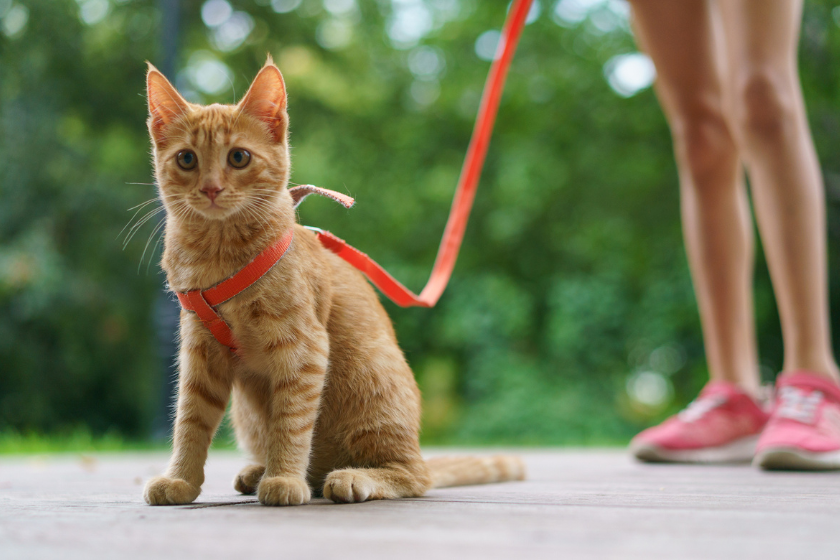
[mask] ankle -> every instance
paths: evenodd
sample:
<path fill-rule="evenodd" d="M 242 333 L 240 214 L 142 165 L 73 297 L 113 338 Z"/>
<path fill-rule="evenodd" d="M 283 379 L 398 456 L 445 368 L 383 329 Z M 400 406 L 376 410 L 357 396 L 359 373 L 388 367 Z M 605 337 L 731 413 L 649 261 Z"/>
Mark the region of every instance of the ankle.
<path fill-rule="evenodd" d="M 738 386 L 742 391 L 750 397 L 757 403 L 762 403 L 766 401 L 768 392 L 765 387 L 760 384 L 751 383 L 745 384 L 740 384 L 739 382 Z"/>
<path fill-rule="evenodd" d="M 835 369 L 797 368 L 793 368 L 789 369 L 785 368 L 779 375 L 780 376 L 799 372 L 803 373 L 807 373 L 828 379 L 834 383 L 840 385 L 840 373 Z"/>
<path fill-rule="evenodd" d="M 829 379 L 835 383 L 840 384 L 840 368 L 833 362 L 826 365 L 814 367 L 813 365 L 810 367 L 785 367 L 779 375 L 783 375 L 798 372 L 805 372 Z"/>
<path fill-rule="evenodd" d="M 758 379 L 733 379 L 712 377 L 710 381 L 720 381 L 733 385 L 759 403 L 764 397 L 764 390 Z"/>

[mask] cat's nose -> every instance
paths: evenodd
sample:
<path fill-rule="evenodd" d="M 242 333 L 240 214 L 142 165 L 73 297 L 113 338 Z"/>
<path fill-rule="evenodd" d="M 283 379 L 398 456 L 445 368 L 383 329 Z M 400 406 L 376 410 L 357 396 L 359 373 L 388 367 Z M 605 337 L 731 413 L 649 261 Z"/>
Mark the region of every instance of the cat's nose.
<path fill-rule="evenodd" d="M 220 192 L 224 190 L 223 188 L 216 184 L 209 183 L 201 187 L 200 191 L 203 193 L 213 202 Z"/>

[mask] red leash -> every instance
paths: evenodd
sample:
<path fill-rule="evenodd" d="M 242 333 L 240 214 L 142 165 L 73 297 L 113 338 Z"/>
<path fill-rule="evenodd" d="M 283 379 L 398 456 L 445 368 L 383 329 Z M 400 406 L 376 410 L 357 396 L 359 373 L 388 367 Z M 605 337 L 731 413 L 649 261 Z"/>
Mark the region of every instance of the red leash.
<path fill-rule="evenodd" d="M 483 93 L 478 115 L 461 173 L 447 223 L 430 278 L 419 296 L 404 286 L 367 255 L 329 232 L 313 228 L 324 247 L 330 250 L 366 275 L 368 279 L 390 299 L 402 307 L 434 307 L 448 284 L 457 259 L 483 167 L 508 71 L 511 63 L 533 0 L 514 0 L 503 29 L 501 41 L 501 55 L 493 62 Z M 215 307 L 237 295 L 262 277 L 285 255 L 293 240 L 293 229 L 291 229 L 232 277 L 207 290 L 196 290 L 176 294 L 183 309 L 195 312 L 217 340 L 238 355 L 238 344 L 229 326 L 215 311 Z M 350 196 L 309 185 L 289 188 L 296 207 L 308 194 L 317 194 L 328 197 L 348 208 L 355 203 Z"/>
<path fill-rule="evenodd" d="M 367 255 L 349 245 L 341 239 L 325 231 L 315 229 L 322 244 L 365 274 L 373 284 L 398 305 L 405 307 L 415 306 L 434 307 L 448 284 L 457 259 L 485 160 L 509 67 L 511 63 L 533 0 L 514 0 L 504 26 L 500 46 L 502 55 L 493 62 L 483 93 L 478 115 L 461 173 L 447 223 L 430 278 L 419 296 L 401 284 Z"/>

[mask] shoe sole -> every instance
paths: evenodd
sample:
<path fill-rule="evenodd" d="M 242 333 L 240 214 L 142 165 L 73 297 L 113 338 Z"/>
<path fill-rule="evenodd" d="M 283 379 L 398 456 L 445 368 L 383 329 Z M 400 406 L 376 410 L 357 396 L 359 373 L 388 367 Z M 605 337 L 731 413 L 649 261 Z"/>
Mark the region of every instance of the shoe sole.
<path fill-rule="evenodd" d="M 631 444 L 630 451 L 633 456 L 640 461 L 655 463 L 677 463 L 700 464 L 727 463 L 747 463 L 754 459 L 756 446 L 759 436 L 754 435 L 741 438 L 725 445 L 698 449 L 680 450 L 667 449 L 648 443 Z"/>
<path fill-rule="evenodd" d="M 752 465 L 765 470 L 840 470 L 840 451 L 821 453 L 810 452 L 795 448 L 780 448 L 767 449 L 757 454 Z"/>

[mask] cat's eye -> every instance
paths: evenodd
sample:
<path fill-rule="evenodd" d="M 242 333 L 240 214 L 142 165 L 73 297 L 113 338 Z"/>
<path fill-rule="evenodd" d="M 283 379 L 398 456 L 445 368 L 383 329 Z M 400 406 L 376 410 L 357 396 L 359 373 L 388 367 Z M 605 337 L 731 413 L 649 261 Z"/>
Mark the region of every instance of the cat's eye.
<path fill-rule="evenodd" d="M 251 154 L 247 150 L 238 148 L 233 148 L 230 152 L 228 156 L 228 162 L 232 167 L 240 169 L 246 167 L 249 163 L 251 159 Z"/>
<path fill-rule="evenodd" d="M 180 167 L 185 170 L 190 170 L 195 168 L 197 164 L 197 157 L 195 153 L 191 150 L 183 150 L 177 153 L 176 160 L 179 166 Z"/>

